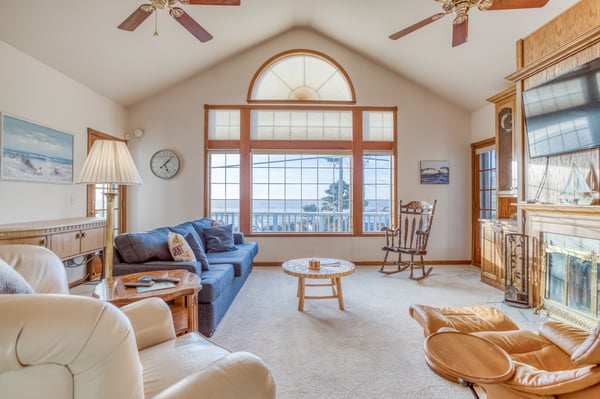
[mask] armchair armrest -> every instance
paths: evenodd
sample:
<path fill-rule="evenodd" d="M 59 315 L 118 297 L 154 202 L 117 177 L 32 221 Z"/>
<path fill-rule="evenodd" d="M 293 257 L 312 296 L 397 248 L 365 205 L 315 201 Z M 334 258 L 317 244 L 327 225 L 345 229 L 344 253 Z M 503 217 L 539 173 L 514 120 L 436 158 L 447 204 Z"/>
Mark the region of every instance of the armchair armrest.
<path fill-rule="evenodd" d="M 262 360 L 256 355 L 246 352 L 234 352 L 216 361 L 204 369 L 185 378 L 157 395 L 154 399 L 198 399 L 200 395 L 204 399 L 275 399 L 276 395 L 275 383 L 271 373 Z"/>
<path fill-rule="evenodd" d="M 541 325 L 539 331 L 540 334 L 570 355 L 572 355 L 579 346 L 587 339 L 591 332 L 566 324 L 551 320 L 548 320 Z"/>
<path fill-rule="evenodd" d="M 114 398 L 143 398 L 142 371 L 129 320 L 114 306 L 89 297 L 70 295 L 29 294 L 25 295 L 0 295 L 0 312 L 2 319 L 0 326 L 0 340 L 2 347 L 0 354 L 0 374 L 15 371 L 22 372 L 14 378 L 2 378 L 1 397 L 48 397 L 49 392 L 44 391 L 45 385 L 52 384 L 58 389 L 61 385 L 68 386 L 69 397 L 74 392 L 84 392 L 85 397 L 91 399 Z M 42 380 L 43 370 L 50 371 L 49 366 L 55 370 Z M 64 370 L 56 371 L 59 366 L 64 366 Z M 62 391 L 50 390 L 55 393 Z"/>
<path fill-rule="evenodd" d="M 600 369 L 593 366 L 587 366 L 570 370 L 552 371 L 539 370 L 529 365 L 514 361 L 515 372 L 512 378 L 504 383 L 508 385 L 513 390 L 536 395 L 546 395 L 551 396 L 564 394 L 579 391 L 600 383 Z"/>
<path fill-rule="evenodd" d="M 138 351 L 175 338 L 175 332 L 171 312 L 167 304 L 161 299 L 156 297 L 152 297 L 121 307 L 121 309 L 128 318 L 133 328 L 136 340 Z"/>

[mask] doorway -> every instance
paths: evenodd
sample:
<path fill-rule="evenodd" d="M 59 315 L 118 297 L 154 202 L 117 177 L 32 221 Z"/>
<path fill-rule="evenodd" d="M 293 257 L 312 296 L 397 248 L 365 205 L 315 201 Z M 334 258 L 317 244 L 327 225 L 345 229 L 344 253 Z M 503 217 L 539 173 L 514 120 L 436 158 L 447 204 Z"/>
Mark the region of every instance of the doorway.
<path fill-rule="evenodd" d="M 480 219 L 496 219 L 497 215 L 496 211 L 497 207 L 496 202 L 496 155 L 495 138 L 491 138 L 471 144 L 472 164 L 472 265 L 481 266 L 481 236 Z"/>

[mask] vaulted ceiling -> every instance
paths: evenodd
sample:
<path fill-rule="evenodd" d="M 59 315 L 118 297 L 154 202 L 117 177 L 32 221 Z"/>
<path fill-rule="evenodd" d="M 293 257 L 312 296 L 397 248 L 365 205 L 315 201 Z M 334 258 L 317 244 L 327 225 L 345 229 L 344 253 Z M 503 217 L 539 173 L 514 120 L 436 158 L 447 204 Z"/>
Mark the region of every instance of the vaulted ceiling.
<path fill-rule="evenodd" d="M 0 39 L 101 94 L 125 106 L 129 106 L 175 83 L 276 35 L 295 27 L 311 28 L 364 55 L 449 100 L 466 110 L 475 110 L 485 104 L 485 99 L 509 86 L 504 77 L 515 70 L 515 42 L 538 28 L 574 4 L 578 0 L 551 0 L 543 8 L 518 10 L 486 11 L 471 8 L 468 42 L 458 47 L 451 47 L 452 16 L 447 16 L 396 41 L 390 40 L 389 35 L 441 11 L 440 4 L 433 0 L 242 0 L 240 7 L 195 5 L 179 5 L 215 38 L 202 44 L 169 16 L 166 10 L 159 10 L 156 21 L 152 15 L 133 32 L 121 31 L 116 27 L 141 4 L 144 0 L 0 0 Z M 154 37 L 155 21 L 159 36 Z"/>

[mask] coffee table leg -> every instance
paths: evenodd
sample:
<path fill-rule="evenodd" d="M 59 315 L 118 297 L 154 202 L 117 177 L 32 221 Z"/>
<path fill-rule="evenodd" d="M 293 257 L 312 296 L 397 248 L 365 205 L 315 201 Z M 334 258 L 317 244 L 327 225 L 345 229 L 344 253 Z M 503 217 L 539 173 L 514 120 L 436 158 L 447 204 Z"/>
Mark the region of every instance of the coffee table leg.
<path fill-rule="evenodd" d="M 298 308 L 299 312 L 304 310 L 305 292 L 305 278 L 303 277 L 299 277 L 299 296 L 299 301 Z"/>
<path fill-rule="evenodd" d="M 342 288 L 341 281 L 341 277 L 340 277 L 335 278 L 335 279 L 337 290 L 337 294 L 339 305 L 339 309 L 341 310 L 345 310 L 343 299 Z"/>

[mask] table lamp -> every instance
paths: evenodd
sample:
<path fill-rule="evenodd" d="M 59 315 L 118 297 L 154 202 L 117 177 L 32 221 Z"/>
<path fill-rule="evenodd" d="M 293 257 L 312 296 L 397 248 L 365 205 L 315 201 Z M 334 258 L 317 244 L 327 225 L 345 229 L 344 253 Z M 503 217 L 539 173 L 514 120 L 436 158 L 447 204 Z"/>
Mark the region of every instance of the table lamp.
<path fill-rule="evenodd" d="M 114 217 L 114 200 L 117 192 L 113 191 L 113 185 L 135 185 L 143 183 L 135 165 L 125 142 L 114 140 L 95 140 L 84 164 L 79 179 L 78 183 L 97 184 L 109 184 L 109 191 L 104 193 L 107 199 L 106 230 L 103 279 L 112 279 L 113 259 Z"/>

